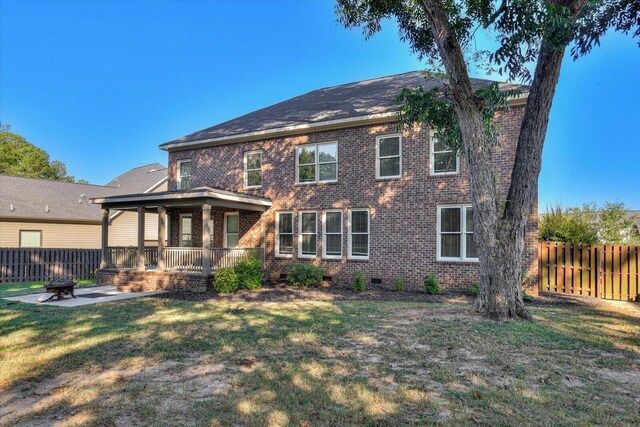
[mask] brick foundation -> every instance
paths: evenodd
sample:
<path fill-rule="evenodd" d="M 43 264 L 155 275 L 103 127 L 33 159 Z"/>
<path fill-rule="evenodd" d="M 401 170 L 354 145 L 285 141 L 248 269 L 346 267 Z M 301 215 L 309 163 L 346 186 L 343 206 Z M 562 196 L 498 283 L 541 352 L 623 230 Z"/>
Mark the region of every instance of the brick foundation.
<path fill-rule="evenodd" d="M 204 292 L 211 287 L 213 276 L 202 276 L 201 274 L 173 272 L 148 271 L 142 272 L 126 269 L 103 269 L 96 272 L 96 278 L 98 283 L 103 285 L 122 286 L 126 286 L 134 283 L 139 284 L 142 291 L 157 291 L 161 290 L 174 291 Z"/>

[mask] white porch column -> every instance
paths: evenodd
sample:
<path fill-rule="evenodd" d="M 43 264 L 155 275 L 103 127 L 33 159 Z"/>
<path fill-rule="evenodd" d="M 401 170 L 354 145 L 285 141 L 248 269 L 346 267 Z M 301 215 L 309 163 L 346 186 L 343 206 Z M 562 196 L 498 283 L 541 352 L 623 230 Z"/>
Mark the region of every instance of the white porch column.
<path fill-rule="evenodd" d="M 137 207 L 138 219 L 138 237 L 137 260 L 137 271 L 145 271 L 145 259 L 144 250 L 145 244 L 144 240 L 145 234 L 145 210 L 141 207 Z"/>
<path fill-rule="evenodd" d="M 205 204 L 202 207 L 202 273 L 205 277 L 211 274 L 211 252 L 210 248 L 211 236 L 211 231 L 209 226 L 209 222 L 211 215 L 211 205 Z"/>
<path fill-rule="evenodd" d="M 108 243 L 108 238 L 109 216 L 109 210 L 103 208 L 101 211 L 101 256 L 100 269 L 107 268 L 108 264 L 107 262 L 108 254 L 108 249 L 107 251 Z"/>
<path fill-rule="evenodd" d="M 165 256 L 164 252 L 165 244 L 165 231 L 166 211 L 166 207 L 158 207 L 158 263 L 158 267 L 157 265 L 159 271 L 164 271 L 165 267 Z"/>

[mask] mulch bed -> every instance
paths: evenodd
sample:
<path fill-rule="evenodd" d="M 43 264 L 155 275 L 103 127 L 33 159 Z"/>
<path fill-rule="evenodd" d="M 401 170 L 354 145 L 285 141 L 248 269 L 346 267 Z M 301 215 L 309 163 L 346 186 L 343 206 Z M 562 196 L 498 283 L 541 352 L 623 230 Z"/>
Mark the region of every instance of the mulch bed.
<path fill-rule="evenodd" d="M 188 301 L 207 301 L 258 302 L 284 302 L 304 299 L 309 300 L 332 301 L 394 301 L 417 302 L 429 302 L 436 303 L 450 301 L 454 299 L 463 301 L 471 299 L 458 293 L 444 293 L 437 295 L 430 295 L 423 292 L 411 290 L 398 291 L 382 288 L 373 288 L 360 292 L 352 291 L 347 285 L 332 285 L 328 287 L 319 287 L 301 288 L 282 283 L 268 284 L 257 290 L 240 290 L 232 294 L 219 294 L 212 290 L 203 293 L 181 292 L 172 292 L 155 296 L 158 298 L 163 298 Z"/>

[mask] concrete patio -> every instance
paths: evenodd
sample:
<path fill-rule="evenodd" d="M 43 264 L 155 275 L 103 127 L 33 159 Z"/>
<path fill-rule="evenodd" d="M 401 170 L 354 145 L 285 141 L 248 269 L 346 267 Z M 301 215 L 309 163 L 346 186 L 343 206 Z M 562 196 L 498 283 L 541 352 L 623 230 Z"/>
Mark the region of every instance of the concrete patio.
<path fill-rule="evenodd" d="M 42 303 L 39 301 L 49 297 L 53 294 L 43 293 L 32 294 L 3 298 L 12 301 L 37 304 L 50 306 L 71 307 L 75 307 L 95 304 L 103 302 L 109 302 L 161 294 L 167 291 L 131 292 L 122 292 L 117 290 L 115 286 L 97 286 L 95 287 L 76 288 L 75 293 L 75 299 L 70 296 L 66 296 L 59 300 L 54 298 L 50 302 Z"/>

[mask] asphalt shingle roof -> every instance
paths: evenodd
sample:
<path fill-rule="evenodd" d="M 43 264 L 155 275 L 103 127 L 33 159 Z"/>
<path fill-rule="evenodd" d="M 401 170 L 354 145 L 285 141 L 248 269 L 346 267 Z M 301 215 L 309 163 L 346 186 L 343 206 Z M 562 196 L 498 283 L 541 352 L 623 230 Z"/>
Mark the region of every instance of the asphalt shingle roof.
<path fill-rule="evenodd" d="M 167 176 L 167 169 L 162 165 L 156 163 L 133 169 L 121 175 L 104 186 L 98 185 L 73 183 L 0 175 L 0 217 L 16 219 L 24 218 L 58 220 L 93 221 L 100 221 L 100 205 L 90 204 L 89 199 L 131 193 L 141 193 L 147 190 Z"/>
<path fill-rule="evenodd" d="M 421 86 L 427 89 L 442 85 L 441 81 L 426 81 L 421 70 L 334 86 L 312 91 L 228 121 L 162 144 L 161 148 L 168 145 L 214 138 L 228 137 L 251 132 L 255 132 L 294 126 L 398 111 L 399 106 L 396 100 L 403 88 L 416 88 Z M 502 90 L 519 88 L 525 93 L 529 87 L 509 83 L 500 83 Z M 472 84 L 477 88 L 485 87 L 494 82 L 489 80 L 472 79 Z"/>

